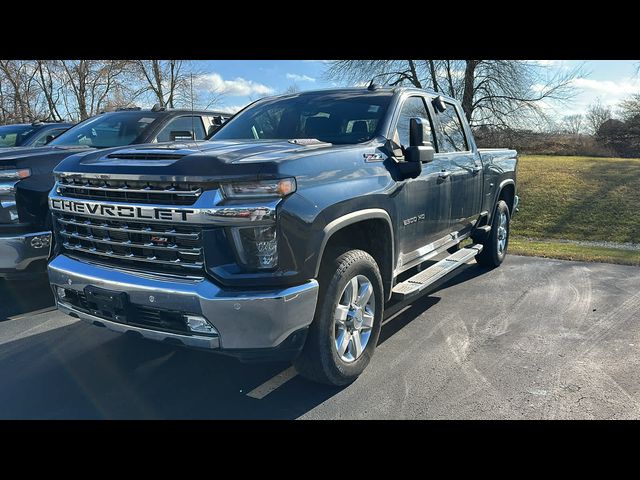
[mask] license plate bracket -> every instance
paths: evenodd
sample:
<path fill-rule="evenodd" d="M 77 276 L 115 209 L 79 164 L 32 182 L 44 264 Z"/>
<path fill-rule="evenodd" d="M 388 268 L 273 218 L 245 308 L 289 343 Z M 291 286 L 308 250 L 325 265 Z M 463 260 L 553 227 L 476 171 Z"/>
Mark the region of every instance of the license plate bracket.
<path fill-rule="evenodd" d="M 128 295 L 126 292 L 119 292 L 89 285 L 84 288 L 86 299 L 92 314 L 110 320 L 123 323 L 127 323 L 130 306 Z"/>

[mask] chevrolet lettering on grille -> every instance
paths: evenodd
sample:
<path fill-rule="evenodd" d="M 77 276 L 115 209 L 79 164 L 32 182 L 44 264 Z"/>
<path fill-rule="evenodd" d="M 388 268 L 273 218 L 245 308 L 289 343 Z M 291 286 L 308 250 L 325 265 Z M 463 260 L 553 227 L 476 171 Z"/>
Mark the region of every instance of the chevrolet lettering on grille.
<path fill-rule="evenodd" d="M 54 198 L 50 198 L 50 207 L 56 211 L 90 215 L 123 219 L 155 220 L 164 221 L 189 221 L 189 216 L 195 213 L 196 210 L 152 207 L 121 205 L 114 205 Z"/>

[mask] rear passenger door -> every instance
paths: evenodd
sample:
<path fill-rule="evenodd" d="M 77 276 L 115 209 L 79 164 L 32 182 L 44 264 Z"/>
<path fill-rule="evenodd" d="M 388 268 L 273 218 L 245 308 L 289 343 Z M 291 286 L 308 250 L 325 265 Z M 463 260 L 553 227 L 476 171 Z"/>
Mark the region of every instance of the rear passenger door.
<path fill-rule="evenodd" d="M 197 115 L 186 115 L 177 117 L 169 121 L 160 131 L 157 135 L 154 141 L 159 143 L 168 142 L 190 140 L 203 140 L 206 136 L 206 131 L 201 116 Z"/>
<path fill-rule="evenodd" d="M 473 151 L 462 122 L 462 113 L 455 104 L 445 101 L 446 109 L 436 114 L 436 134 L 438 145 L 438 152 L 435 157 L 442 167 L 450 185 L 451 195 L 451 200 L 449 204 L 450 232 L 466 233 L 470 230 L 480 214 L 482 183 L 482 167 L 479 155 Z"/>

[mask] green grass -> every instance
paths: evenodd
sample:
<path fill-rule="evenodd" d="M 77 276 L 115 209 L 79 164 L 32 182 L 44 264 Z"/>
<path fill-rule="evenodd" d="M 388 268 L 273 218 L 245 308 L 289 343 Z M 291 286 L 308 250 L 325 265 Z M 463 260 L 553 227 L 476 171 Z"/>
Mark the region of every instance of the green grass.
<path fill-rule="evenodd" d="M 558 239 L 640 243 L 640 159 L 544 156 L 521 155 L 518 168 L 518 194 L 520 198 L 519 212 L 514 216 L 511 233 L 513 237 L 510 248 L 512 253 L 527 254 L 586 260 L 640 265 L 640 252 L 548 242 L 553 239 Z"/>
<path fill-rule="evenodd" d="M 636 251 L 562 243 L 551 241 L 544 241 L 530 240 L 518 238 L 510 238 L 508 250 L 511 254 L 580 261 L 601 262 L 628 265 L 640 266 L 640 251 Z"/>

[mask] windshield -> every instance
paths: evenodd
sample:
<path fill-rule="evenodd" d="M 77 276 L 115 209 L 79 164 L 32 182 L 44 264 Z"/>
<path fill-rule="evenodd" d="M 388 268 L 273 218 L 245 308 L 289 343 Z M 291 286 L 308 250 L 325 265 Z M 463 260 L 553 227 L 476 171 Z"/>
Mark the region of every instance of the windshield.
<path fill-rule="evenodd" d="M 213 135 L 212 140 L 233 139 L 260 140 L 265 139 L 313 139 L 336 144 L 353 144 L 368 141 L 376 135 L 392 96 L 392 92 L 331 91 L 327 92 L 302 93 L 291 96 L 268 99 L 258 102 L 238 114 Z"/>
<path fill-rule="evenodd" d="M 34 129 L 34 127 L 30 125 L 9 125 L 0 127 L 0 148 L 5 147 L 9 147 L 20 146 Z"/>
<path fill-rule="evenodd" d="M 47 144 L 49 146 L 87 146 L 97 148 L 103 148 L 128 145 L 133 143 L 157 120 L 158 115 L 152 112 L 144 112 L 140 111 L 128 112 L 123 111 L 99 115 L 71 128 Z"/>

